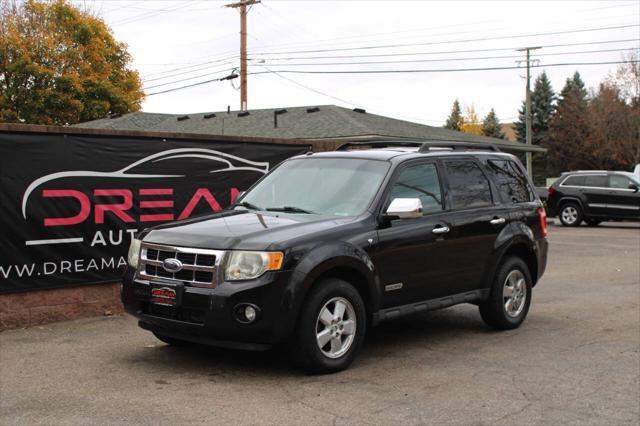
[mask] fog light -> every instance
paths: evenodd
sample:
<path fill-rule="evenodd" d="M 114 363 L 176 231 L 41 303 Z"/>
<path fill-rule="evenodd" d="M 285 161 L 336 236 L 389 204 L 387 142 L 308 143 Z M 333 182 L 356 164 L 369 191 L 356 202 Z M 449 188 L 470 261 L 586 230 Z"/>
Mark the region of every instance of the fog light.
<path fill-rule="evenodd" d="M 257 313 L 254 307 L 252 306 L 246 306 L 244 310 L 244 315 L 247 321 L 248 322 L 252 322 L 256 319 Z"/>
<path fill-rule="evenodd" d="M 260 308 L 253 304 L 241 303 L 243 304 L 236 305 L 234 309 L 234 316 L 237 321 L 243 324 L 250 324 L 256 321 L 260 318 Z"/>

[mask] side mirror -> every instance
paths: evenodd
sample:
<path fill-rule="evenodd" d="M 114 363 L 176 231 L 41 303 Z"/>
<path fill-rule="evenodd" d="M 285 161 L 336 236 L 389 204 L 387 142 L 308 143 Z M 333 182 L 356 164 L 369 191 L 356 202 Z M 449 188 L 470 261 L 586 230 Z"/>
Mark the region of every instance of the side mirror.
<path fill-rule="evenodd" d="M 637 185 L 632 183 L 633 184 L 629 184 L 628 189 L 630 189 L 634 191 L 634 192 L 638 192 L 639 189 Z"/>
<path fill-rule="evenodd" d="M 394 198 L 384 214 L 388 217 L 392 217 L 402 219 L 417 218 L 422 217 L 423 210 L 421 200 L 417 198 Z"/>

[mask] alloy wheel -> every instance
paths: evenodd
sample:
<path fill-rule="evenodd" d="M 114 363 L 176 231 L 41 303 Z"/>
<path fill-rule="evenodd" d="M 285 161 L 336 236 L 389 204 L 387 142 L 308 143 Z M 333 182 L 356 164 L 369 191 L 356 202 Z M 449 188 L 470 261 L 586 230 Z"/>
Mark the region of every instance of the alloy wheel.
<path fill-rule="evenodd" d="M 513 270 L 506 277 L 503 288 L 503 302 L 505 311 L 509 317 L 514 318 L 521 314 L 525 306 L 527 295 L 527 286 L 524 274 L 519 270 Z"/>
<path fill-rule="evenodd" d="M 355 336 L 357 324 L 355 310 L 350 302 L 346 299 L 342 297 L 334 297 L 324 304 L 318 315 L 316 323 L 316 335 L 317 345 L 325 356 L 333 359 L 338 358 L 347 353 L 353 343 Z"/>

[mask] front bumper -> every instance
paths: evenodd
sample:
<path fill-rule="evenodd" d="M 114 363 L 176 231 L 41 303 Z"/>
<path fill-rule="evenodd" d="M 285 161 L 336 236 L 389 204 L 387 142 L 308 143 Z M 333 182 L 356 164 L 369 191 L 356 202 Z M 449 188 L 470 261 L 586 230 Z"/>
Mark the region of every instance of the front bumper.
<path fill-rule="evenodd" d="M 151 285 L 172 286 L 159 280 L 148 282 L 135 279 L 135 271 L 129 267 L 123 280 L 122 299 L 126 311 L 137 318 L 141 328 L 171 337 L 188 341 L 223 347 L 263 350 L 286 339 L 292 331 L 295 321 L 294 312 L 288 301 L 292 300 L 288 294 L 287 285 L 291 275 L 291 271 L 268 272 L 258 279 L 239 283 L 224 282 L 213 288 L 204 288 L 185 286 L 178 286 L 179 304 L 176 308 L 150 304 Z M 259 307 L 259 314 L 253 323 L 245 324 L 236 320 L 236 308 L 243 304 L 251 304 Z"/>

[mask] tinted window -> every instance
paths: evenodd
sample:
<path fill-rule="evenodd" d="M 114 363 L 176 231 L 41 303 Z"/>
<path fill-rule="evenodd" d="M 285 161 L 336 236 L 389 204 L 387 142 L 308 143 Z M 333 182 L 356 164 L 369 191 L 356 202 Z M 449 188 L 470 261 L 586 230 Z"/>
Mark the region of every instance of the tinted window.
<path fill-rule="evenodd" d="M 518 167 L 511 161 L 505 161 L 492 160 L 488 161 L 489 168 L 494 174 L 495 178 L 495 182 L 505 201 L 516 203 L 528 202 L 532 200 L 532 196 L 527 179 Z"/>
<path fill-rule="evenodd" d="M 562 184 L 562 185 L 571 186 L 584 186 L 585 180 L 585 176 L 569 176 Z"/>
<path fill-rule="evenodd" d="M 599 176 L 589 175 L 584 177 L 586 178 L 585 179 L 584 186 L 589 187 L 608 187 L 608 180 L 606 175 Z"/>
<path fill-rule="evenodd" d="M 635 184 L 633 181 L 628 178 L 624 176 L 618 175 L 610 175 L 609 178 L 609 186 L 612 188 L 624 189 L 628 189 L 629 185 L 634 184 Z"/>
<path fill-rule="evenodd" d="M 401 171 L 390 192 L 389 202 L 396 198 L 418 198 L 422 201 L 423 213 L 425 213 L 442 210 L 442 202 L 440 185 L 437 170 L 435 164 L 420 164 L 408 167 Z"/>
<path fill-rule="evenodd" d="M 457 209 L 461 209 L 491 205 L 492 200 L 489 182 L 480 168 L 475 162 L 466 160 L 445 161 L 450 191 L 452 198 L 453 208 Z"/>

